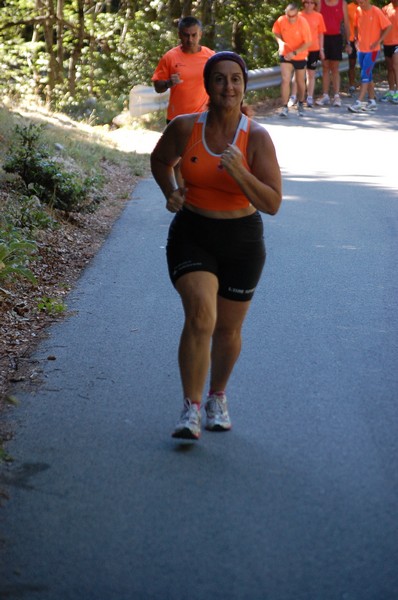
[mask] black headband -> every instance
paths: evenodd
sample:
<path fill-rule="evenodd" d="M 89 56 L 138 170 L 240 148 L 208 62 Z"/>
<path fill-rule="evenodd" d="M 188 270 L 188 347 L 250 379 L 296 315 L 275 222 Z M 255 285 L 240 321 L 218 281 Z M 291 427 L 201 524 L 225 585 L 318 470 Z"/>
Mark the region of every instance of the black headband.
<path fill-rule="evenodd" d="M 243 72 L 244 82 L 245 85 L 244 88 L 246 90 L 248 79 L 248 70 L 246 65 L 243 59 L 237 54 L 231 51 L 222 51 L 215 54 L 209 58 L 205 65 L 204 70 L 204 84 L 207 92 L 208 90 L 208 85 L 211 72 L 214 65 L 221 61 L 227 60 L 232 61 L 238 64 Z"/>

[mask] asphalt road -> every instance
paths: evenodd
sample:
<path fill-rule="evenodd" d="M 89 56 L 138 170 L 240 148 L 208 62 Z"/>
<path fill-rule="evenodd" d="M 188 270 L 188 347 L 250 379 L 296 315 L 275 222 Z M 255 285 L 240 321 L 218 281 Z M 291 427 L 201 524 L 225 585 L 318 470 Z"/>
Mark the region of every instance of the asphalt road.
<path fill-rule="evenodd" d="M 2 470 L 1 480 L 11 496 L 1 510 L 2 555 L 0 598 L 32 600 L 398 600 L 398 459 L 397 172 L 398 106 L 380 106 L 377 115 L 352 115 L 344 109 L 319 109 L 300 120 L 294 112 L 286 122 L 275 116 L 262 119 L 275 141 L 284 176 L 284 202 L 277 217 L 264 216 L 268 254 L 266 269 L 245 325 L 243 350 L 228 389 L 233 429 L 228 435 L 204 432 L 199 443 L 181 444 L 169 437 L 182 404 L 176 357 L 182 315 L 179 300 L 167 278 L 164 248 L 171 215 L 165 211 L 163 199 L 152 179 L 142 180 L 111 234 L 67 301 L 71 316 L 55 326 L 34 357 L 44 382 L 30 394 L 17 390 L 21 403 L 11 414 L 16 421 L 14 440 L 7 446 L 15 462 Z"/>

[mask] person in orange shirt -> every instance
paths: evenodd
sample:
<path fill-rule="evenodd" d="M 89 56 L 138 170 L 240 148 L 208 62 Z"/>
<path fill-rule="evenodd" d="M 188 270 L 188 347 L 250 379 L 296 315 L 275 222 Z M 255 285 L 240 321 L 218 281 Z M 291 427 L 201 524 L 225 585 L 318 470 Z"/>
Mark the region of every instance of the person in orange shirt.
<path fill-rule="evenodd" d="M 160 60 L 152 77 L 156 93 L 162 93 L 170 88 L 170 95 L 167 112 L 167 121 L 171 120 L 178 115 L 205 111 L 209 99 L 203 84 L 203 68 L 209 57 L 213 55 L 214 51 L 200 44 L 203 31 L 201 22 L 193 16 L 181 18 L 178 25 L 178 34 L 181 44 L 165 53 Z"/>
<path fill-rule="evenodd" d="M 348 77 L 349 79 L 349 93 L 352 94 L 356 91 L 356 70 L 357 54 L 355 42 L 354 25 L 355 16 L 358 5 L 358 0 L 354 0 L 347 5 L 348 18 L 349 22 L 349 43 L 351 47 L 351 52 L 348 57 L 349 63 Z"/>
<path fill-rule="evenodd" d="M 384 53 L 387 69 L 387 75 L 389 87 L 389 91 L 381 99 L 382 103 L 389 101 L 398 104 L 398 0 L 393 0 L 390 3 L 382 8 L 383 12 L 391 22 L 392 26 L 391 28 L 384 38 Z"/>
<path fill-rule="evenodd" d="M 278 42 L 282 81 L 281 83 L 282 109 L 280 113 L 281 117 L 288 117 L 288 103 L 290 92 L 290 86 L 293 73 L 294 73 L 297 86 L 298 108 L 299 117 L 304 115 L 303 106 L 305 91 L 305 70 L 308 53 L 308 48 L 312 45 L 311 31 L 307 21 L 303 17 L 298 14 L 298 6 L 294 3 L 289 3 L 285 10 L 285 14 L 278 18 L 274 24 L 272 30 Z"/>
<path fill-rule="evenodd" d="M 206 111 L 208 100 L 208 96 L 203 83 L 203 69 L 209 57 L 213 55 L 214 51 L 200 44 L 203 31 L 201 21 L 194 17 L 188 16 L 180 19 L 178 26 L 178 33 L 181 43 L 180 45 L 171 49 L 162 56 L 152 77 L 156 93 L 162 93 L 170 88 L 170 94 L 167 112 L 167 124 L 177 115 Z M 175 175 L 181 186 L 183 185 L 179 164 L 175 165 Z"/>
<path fill-rule="evenodd" d="M 316 6 L 316 0 L 303 0 L 303 10 L 299 14 L 306 19 L 310 27 L 312 40 L 312 44 L 308 49 L 308 53 L 306 71 L 307 107 L 313 108 L 313 98 L 315 86 L 315 72 L 318 61 L 324 59 L 324 35 L 326 28 L 322 15 L 315 10 Z M 288 103 L 288 107 L 294 105 L 296 100 L 297 86 L 294 78 L 292 85 L 292 95 Z"/>
<path fill-rule="evenodd" d="M 351 52 L 348 56 L 349 66 L 348 74 L 349 82 L 349 94 L 352 95 L 355 93 L 357 87 L 356 80 L 356 74 L 357 52 L 355 40 L 354 24 L 356 12 L 358 7 L 358 0 L 355 0 L 347 5 L 347 9 L 350 28 L 349 43 L 351 48 Z M 375 98 L 373 87 L 374 83 L 370 81 L 369 86 L 371 88 L 370 97 Z"/>
<path fill-rule="evenodd" d="M 365 112 L 369 110 L 376 110 L 377 106 L 374 96 L 374 90 L 371 84 L 372 80 L 373 69 L 379 53 L 381 43 L 388 32 L 392 27 L 391 23 L 381 9 L 372 5 L 370 0 L 358 0 L 359 5 L 356 12 L 354 23 L 354 30 L 358 56 L 358 60 L 361 71 L 361 85 L 358 100 L 352 105 L 348 107 L 348 110 L 356 113 Z M 369 94 L 369 102 L 364 102 L 366 94 Z"/>

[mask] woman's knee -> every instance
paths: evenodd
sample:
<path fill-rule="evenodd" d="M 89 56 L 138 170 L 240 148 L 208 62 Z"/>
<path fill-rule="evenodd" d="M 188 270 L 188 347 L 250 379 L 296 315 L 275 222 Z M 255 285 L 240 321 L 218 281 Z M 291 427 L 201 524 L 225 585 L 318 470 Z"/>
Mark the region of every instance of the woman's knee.
<path fill-rule="evenodd" d="M 185 326 L 189 328 L 195 335 L 199 335 L 212 336 L 216 322 L 216 313 L 214 307 L 197 297 L 195 300 L 188 301 L 184 303 L 185 317 Z"/>
<path fill-rule="evenodd" d="M 210 334 L 214 329 L 216 320 L 217 304 L 217 294 L 218 284 L 216 278 L 210 274 L 193 273 L 181 278 L 177 283 L 177 290 L 180 294 L 184 310 L 186 327 L 187 326 L 197 333 Z"/>
<path fill-rule="evenodd" d="M 213 335 L 213 339 L 215 339 L 220 342 L 225 346 L 230 346 L 242 343 L 241 342 L 241 326 L 230 327 L 222 326 L 216 324 Z"/>

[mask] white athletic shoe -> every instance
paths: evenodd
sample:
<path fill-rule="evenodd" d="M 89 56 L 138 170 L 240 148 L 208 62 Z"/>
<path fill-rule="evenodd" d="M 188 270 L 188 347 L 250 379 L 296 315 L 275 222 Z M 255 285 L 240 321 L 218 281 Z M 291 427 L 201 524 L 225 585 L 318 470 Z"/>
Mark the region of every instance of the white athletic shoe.
<path fill-rule="evenodd" d="M 297 100 L 296 96 L 293 95 L 289 98 L 287 106 L 290 108 L 294 106 L 297 102 Z"/>
<path fill-rule="evenodd" d="M 376 102 L 374 99 L 370 99 L 367 104 L 367 111 L 372 112 L 376 111 L 378 107 L 377 106 Z"/>
<path fill-rule="evenodd" d="M 323 94 L 323 96 L 317 100 L 316 100 L 315 104 L 319 106 L 325 106 L 330 104 L 330 98 L 328 94 Z"/>
<path fill-rule="evenodd" d="M 341 107 L 342 104 L 340 96 L 337 93 L 334 97 L 332 105 L 335 107 Z"/>
<path fill-rule="evenodd" d="M 358 100 L 356 100 L 354 104 L 350 106 L 348 106 L 348 110 L 354 113 L 366 113 L 367 111 L 367 104 L 366 102 L 362 102 Z"/>
<path fill-rule="evenodd" d="M 231 421 L 228 413 L 227 400 L 225 394 L 221 395 L 213 394 L 208 396 L 205 406 L 206 416 L 206 422 L 205 429 L 212 431 L 227 431 L 231 429 Z"/>
<path fill-rule="evenodd" d="M 184 401 L 184 405 L 178 422 L 172 435 L 173 438 L 192 439 L 199 439 L 201 432 L 201 415 L 196 404 L 192 403 L 187 397 Z"/>

